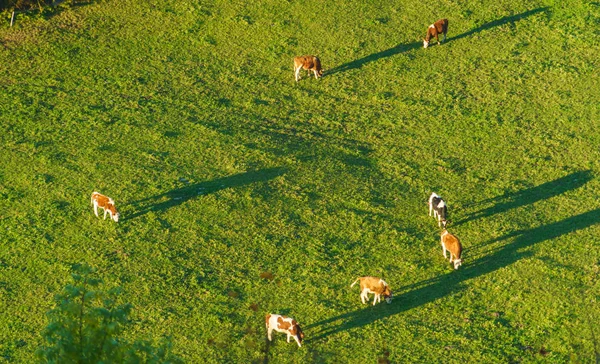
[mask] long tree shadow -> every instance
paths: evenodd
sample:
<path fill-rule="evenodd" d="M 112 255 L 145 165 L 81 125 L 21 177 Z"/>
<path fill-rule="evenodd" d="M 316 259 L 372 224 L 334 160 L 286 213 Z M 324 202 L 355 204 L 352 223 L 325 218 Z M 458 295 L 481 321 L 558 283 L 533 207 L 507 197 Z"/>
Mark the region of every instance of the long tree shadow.
<path fill-rule="evenodd" d="M 307 326 L 307 329 L 319 330 L 314 336 L 306 341 L 317 341 L 337 333 L 371 324 L 375 321 L 421 306 L 457 292 L 465 288 L 464 283 L 469 280 L 495 271 L 501 268 L 508 266 L 525 257 L 530 256 L 534 253 L 527 249 L 538 243 L 590 227 L 600 222 L 600 208 L 558 222 L 545 225 L 535 228 L 509 234 L 497 240 L 515 239 L 513 241 L 499 248 L 493 253 L 446 275 L 403 287 L 397 291 L 408 291 L 394 297 L 392 305 L 381 304 L 364 308 L 323 320 Z"/>
<path fill-rule="evenodd" d="M 135 207 L 137 211 L 122 220 L 127 220 L 135 218 L 145 214 L 151 211 L 163 211 L 183 203 L 194 198 L 216 192 L 223 189 L 237 187 L 270 180 L 284 174 L 286 170 L 280 167 L 255 171 L 251 171 L 200 183 L 190 185 L 169 191 L 165 193 L 138 200 L 127 204 Z"/>
<path fill-rule="evenodd" d="M 359 68 L 368 63 L 384 58 L 407 52 L 418 48 L 422 47 L 422 42 L 412 42 L 414 43 L 400 44 L 396 46 L 367 56 L 341 65 L 333 68 L 326 73 L 326 75 L 331 75 L 339 72 L 343 72 Z M 504 17 L 484 24 L 476 28 L 453 37 L 448 38 L 447 41 L 451 41 L 458 40 L 491 28 L 518 21 L 522 19 L 541 12 L 547 12 L 550 7 L 541 7 L 513 15 Z"/>
<path fill-rule="evenodd" d="M 477 204 L 495 202 L 499 202 L 492 206 L 473 213 L 466 218 L 456 222 L 452 225 L 457 225 L 477 219 L 488 217 L 496 214 L 505 212 L 509 210 L 550 198 L 581 187 L 593 178 L 591 171 L 588 170 L 584 171 L 579 171 L 558 179 L 544 183 L 540 185 L 510 194 L 504 195 L 478 202 Z"/>

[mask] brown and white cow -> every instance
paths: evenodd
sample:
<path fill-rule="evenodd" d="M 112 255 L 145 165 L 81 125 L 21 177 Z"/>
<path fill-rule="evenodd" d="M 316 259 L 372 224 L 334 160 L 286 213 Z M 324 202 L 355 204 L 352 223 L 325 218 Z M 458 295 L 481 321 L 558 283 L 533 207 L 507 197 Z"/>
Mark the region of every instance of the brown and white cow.
<path fill-rule="evenodd" d="M 387 303 L 390 304 L 393 296 L 391 290 L 386 282 L 379 278 L 368 276 L 364 277 L 359 277 L 355 282 L 350 285 L 351 289 L 357 282 L 361 282 L 360 283 L 361 294 L 360 295 L 362 303 L 365 304 L 368 299 L 368 294 L 371 293 L 375 294 L 373 304 L 374 306 L 377 302 L 381 302 L 381 296 L 383 295 Z"/>
<path fill-rule="evenodd" d="M 425 49 L 429 44 L 431 38 L 435 36 L 437 40 L 437 44 L 440 45 L 439 34 L 443 34 L 443 43 L 446 39 L 446 36 L 448 28 L 448 19 L 439 19 L 428 27 L 426 36 L 423 43 Z"/>
<path fill-rule="evenodd" d="M 458 269 L 459 266 L 461 266 L 462 262 L 461 256 L 462 252 L 462 246 L 458 238 L 454 235 L 450 233 L 445 229 L 441 232 L 441 246 L 442 244 L 444 258 L 446 258 L 446 251 L 450 252 L 450 262 L 454 264 L 454 269 Z"/>
<path fill-rule="evenodd" d="M 269 341 L 272 341 L 271 333 L 274 330 L 278 332 L 285 333 L 287 334 L 287 342 L 290 343 L 290 337 L 293 337 L 297 343 L 299 347 L 301 347 L 301 343 L 304 337 L 304 334 L 297 322 L 292 318 L 281 315 L 275 314 L 268 314 L 265 316 L 265 320 L 267 331 Z"/>
<path fill-rule="evenodd" d="M 312 71 L 317 79 L 323 75 L 323 70 L 321 66 L 321 63 L 318 57 L 310 55 L 304 55 L 302 56 L 298 56 L 294 58 L 294 63 L 295 79 L 297 83 L 300 78 L 300 70 L 303 69 L 307 70 L 308 72 Z"/>
<path fill-rule="evenodd" d="M 116 222 L 118 222 L 119 218 L 119 214 L 116 209 L 115 204 L 113 199 L 101 194 L 97 192 L 93 192 L 91 196 L 91 203 L 93 206 L 95 214 L 98 218 L 98 206 L 104 210 L 104 219 L 106 219 L 107 212 L 109 214 L 110 218 Z"/>

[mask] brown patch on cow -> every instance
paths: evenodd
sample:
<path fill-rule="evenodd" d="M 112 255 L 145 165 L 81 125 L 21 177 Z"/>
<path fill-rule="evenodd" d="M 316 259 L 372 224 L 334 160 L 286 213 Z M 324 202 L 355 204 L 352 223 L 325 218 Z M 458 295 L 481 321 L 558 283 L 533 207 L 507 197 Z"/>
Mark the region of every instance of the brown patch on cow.
<path fill-rule="evenodd" d="M 282 317 L 279 317 L 277 321 L 278 325 L 278 328 L 282 330 L 289 330 L 292 325 L 291 323 L 287 322 L 284 321 Z"/>
<path fill-rule="evenodd" d="M 254 303 L 253 303 L 249 306 L 249 310 L 250 309 L 255 312 L 257 311 L 259 307 L 258 304 Z"/>
<path fill-rule="evenodd" d="M 274 279 L 274 275 L 270 272 L 267 271 L 260 273 L 260 278 L 269 280 L 270 281 Z"/>
<path fill-rule="evenodd" d="M 294 320 L 292 320 L 291 329 L 289 331 L 292 335 L 296 336 L 298 333 L 298 325 L 296 321 Z"/>
<path fill-rule="evenodd" d="M 269 326 L 269 322 L 271 315 L 272 314 L 268 314 L 265 316 L 265 320 L 266 326 Z"/>

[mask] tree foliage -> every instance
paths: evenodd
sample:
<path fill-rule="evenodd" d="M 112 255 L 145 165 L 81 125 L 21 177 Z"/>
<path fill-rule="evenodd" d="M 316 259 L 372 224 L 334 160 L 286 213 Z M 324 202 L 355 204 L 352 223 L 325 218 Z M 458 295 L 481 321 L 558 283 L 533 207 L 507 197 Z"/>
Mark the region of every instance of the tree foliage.
<path fill-rule="evenodd" d="M 50 322 L 42 334 L 48 344 L 39 348 L 36 354 L 43 362 L 54 363 L 87 363 L 110 362 L 128 363 L 146 362 L 157 363 L 180 361 L 170 353 L 171 346 L 169 341 L 164 341 L 158 346 L 147 340 L 129 341 L 122 336 L 129 323 L 128 317 L 132 309 L 132 305 L 128 303 L 118 304 L 117 299 L 121 291 L 120 287 L 105 291 L 101 290 L 102 280 L 98 278 L 95 269 L 85 264 L 72 266 L 73 283 L 66 285 L 62 292 L 55 297 L 56 307 L 47 313 Z"/>
<path fill-rule="evenodd" d="M 36 8 L 40 9 L 45 6 L 52 4 L 52 0 L 0 0 L 0 9 L 15 9 L 24 10 Z"/>

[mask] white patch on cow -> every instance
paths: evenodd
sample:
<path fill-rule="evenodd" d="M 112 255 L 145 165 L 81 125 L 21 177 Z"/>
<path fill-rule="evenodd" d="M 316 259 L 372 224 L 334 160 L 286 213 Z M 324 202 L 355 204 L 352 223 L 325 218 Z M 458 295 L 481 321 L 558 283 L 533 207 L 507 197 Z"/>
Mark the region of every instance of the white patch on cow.
<path fill-rule="evenodd" d="M 427 48 L 429 43 L 430 42 L 424 41 L 423 44 L 424 48 Z"/>
<path fill-rule="evenodd" d="M 435 28 L 434 24 L 432 24 L 428 27 L 431 28 Z"/>
<path fill-rule="evenodd" d="M 442 200 L 437 206 L 437 208 L 443 208 L 445 206 L 445 202 Z"/>

